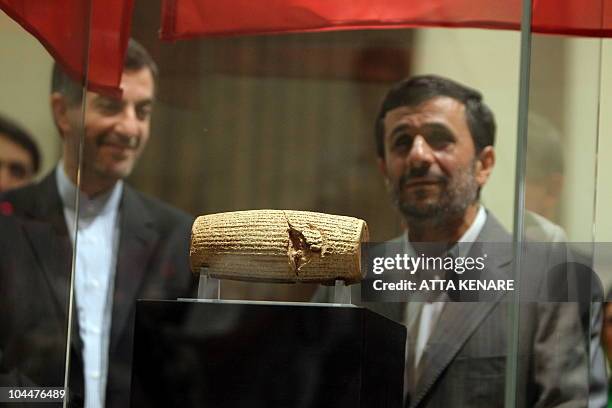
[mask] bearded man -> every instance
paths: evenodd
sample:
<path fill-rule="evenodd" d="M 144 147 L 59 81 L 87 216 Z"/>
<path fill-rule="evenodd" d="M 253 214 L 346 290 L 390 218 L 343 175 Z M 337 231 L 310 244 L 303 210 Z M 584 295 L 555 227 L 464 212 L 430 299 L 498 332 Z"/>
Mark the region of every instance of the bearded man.
<path fill-rule="evenodd" d="M 589 338 L 581 322 L 577 302 L 547 302 L 552 299 L 564 299 L 562 294 L 550 293 L 550 288 L 564 287 L 545 274 L 544 264 L 535 265 L 525 273 L 520 290 L 529 294 L 518 306 L 518 344 L 513 343 L 509 315 L 514 305 L 510 294 L 503 291 L 467 297 L 469 302 L 459 301 L 448 291 L 431 292 L 427 302 L 411 302 L 409 295 L 405 302 L 388 302 L 367 298 L 365 291 L 353 291 L 353 297 L 359 303 L 405 325 L 408 332 L 407 339 L 404 394 L 406 407 L 503 407 L 507 384 L 514 384 L 515 405 L 519 407 L 584 407 L 605 405 L 605 380 L 592 374 L 590 366 L 603 364 L 597 343 L 589 351 Z M 429 75 L 413 77 L 395 84 L 384 98 L 375 125 L 378 164 L 393 201 L 404 221 L 405 233 L 391 242 L 405 254 L 416 256 L 442 250 L 454 256 L 488 256 L 482 275 L 512 279 L 512 238 L 494 215 L 480 203 L 480 194 L 494 169 L 496 154 L 494 146 L 496 125 L 493 114 L 483 101 L 480 92 L 446 78 Z M 516 362 L 516 368 L 507 377 L 506 364 Z M 537 262 L 550 260 L 548 254 L 532 257 Z M 596 334 L 600 328 L 596 323 L 592 329 Z M 546 295 L 539 294 L 544 287 Z"/>

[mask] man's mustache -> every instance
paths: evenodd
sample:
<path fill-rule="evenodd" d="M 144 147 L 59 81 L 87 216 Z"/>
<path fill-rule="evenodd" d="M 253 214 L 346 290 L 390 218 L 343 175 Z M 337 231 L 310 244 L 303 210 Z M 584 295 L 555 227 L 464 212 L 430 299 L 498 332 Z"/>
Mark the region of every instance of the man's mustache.
<path fill-rule="evenodd" d="M 442 183 L 446 184 L 449 178 L 443 175 L 434 174 L 430 174 L 427 169 L 423 170 L 418 168 L 415 169 L 411 169 L 400 176 L 398 187 L 401 188 L 413 182 L 420 182 L 425 181 L 437 183 Z"/>

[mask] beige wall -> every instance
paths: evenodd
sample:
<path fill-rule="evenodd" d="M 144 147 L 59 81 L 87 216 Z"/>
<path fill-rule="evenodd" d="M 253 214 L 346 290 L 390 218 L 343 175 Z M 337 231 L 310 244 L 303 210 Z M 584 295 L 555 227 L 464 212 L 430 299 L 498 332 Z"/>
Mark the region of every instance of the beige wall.
<path fill-rule="evenodd" d="M 596 182 L 597 187 L 596 208 L 595 217 L 596 221 L 595 234 L 595 239 L 601 241 L 612 242 L 612 213 L 610 210 L 612 207 L 612 180 L 610 176 L 612 173 L 612 40 L 608 39 L 602 41 L 601 66 L 601 79 L 600 88 L 601 94 L 599 110 L 599 127 L 598 131 L 599 137 L 597 164 L 597 170 L 598 178 Z"/>
<path fill-rule="evenodd" d="M 43 156 L 43 167 L 39 175 L 45 174 L 48 169 L 54 165 L 59 154 L 59 140 L 51 118 L 48 100 L 52 58 L 36 39 L 15 23 L 5 14 L 0 10 L 0 53 L 2 60 L 0 67 L 0 73 L 2 92 L 0 99 L 0 112 L 18 122 L 30 132 L 36 138 Z"/>
<path fill-rule="evenodd" d="M 563 129 L 565 146 L 566 180 L 563 193 L 563 218 L 564 226 L 568 233 L 569 238 L 574 241 L 588 242 L 594 239 L 593 232 L 595 188 L 596 148 L 598 126 L 599 82 L 599 39 L 567 39 L 567 55 L 564 84 L 568 94 L 565 99 L 566 113 L 563 122 Z"/>
<path fill-rule="evenodd" d="M 607 39 L 600 42 L 601 74 L 599 84 L 600 97 L 598 113 L 599 117 L 598 140 L 596 161 L 597 177 L 595 181 L 597 189 L 596 200 L 594 237 L 597 242 L 612 242 L 612 196 L 612 150 L 612 91 L 612 44 L 612 40 Z M 595 254 L 596 269 L 603 283 L 604 288 L 610 288 L 612 284 L 612 253 L 607 250 L 609 243 L 601 247 L 596 247 Z"/>

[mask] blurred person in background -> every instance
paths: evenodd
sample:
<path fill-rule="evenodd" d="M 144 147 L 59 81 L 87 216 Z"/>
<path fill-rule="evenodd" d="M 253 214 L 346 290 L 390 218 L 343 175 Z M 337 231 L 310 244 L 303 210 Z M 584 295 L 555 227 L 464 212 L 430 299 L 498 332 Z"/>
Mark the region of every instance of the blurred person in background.
<path fill-rule="evenodd" d="M 525 180 L 525 196 L 524 235 L 528 240 L 544 242 L 567 242 L 567 236 L 562 227 L 558 225 L 560 221 L 560 209 L 561 197 L 564 181 L 564 160 L 562 144 L 560 134 L 556 127 L 545 118 L 532 112 L 528 118 L 527 157 Z"/>
<path fill-rule="evenodd" d="M 0 115 L 0 193 L 12 189 L 24 186 L 32 182 L 40 167 L 41 158 L 39 150 L 32 136 L 24 129 L 4 116 Z"/>

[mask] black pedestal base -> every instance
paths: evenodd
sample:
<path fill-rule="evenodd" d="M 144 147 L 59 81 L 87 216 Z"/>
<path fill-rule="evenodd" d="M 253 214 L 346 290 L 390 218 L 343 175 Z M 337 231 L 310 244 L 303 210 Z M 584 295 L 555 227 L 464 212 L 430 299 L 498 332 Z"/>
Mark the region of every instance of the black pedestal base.
<path fill-rule="evenodd" d="M 249 302 L 141 301 L 137 305 L 132 384 L 132 407 L 289 408 L 312 408 L 401 407 L 405 340 L 405 328 L 364 308 Z"/>

